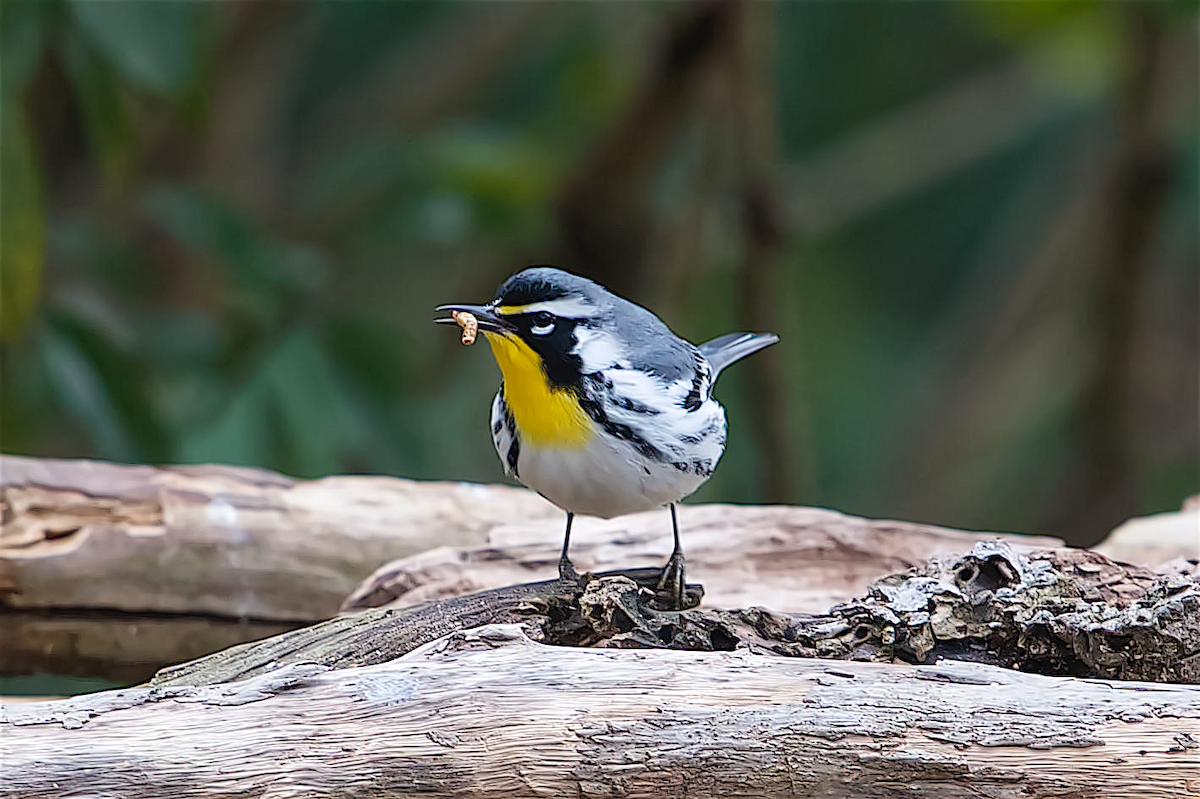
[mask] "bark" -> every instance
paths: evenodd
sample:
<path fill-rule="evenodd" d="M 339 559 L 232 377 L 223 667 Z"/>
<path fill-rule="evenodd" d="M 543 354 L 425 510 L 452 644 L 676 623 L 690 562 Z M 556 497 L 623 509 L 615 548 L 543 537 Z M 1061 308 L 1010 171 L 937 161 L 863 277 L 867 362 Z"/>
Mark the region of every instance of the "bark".
<path fill-rule="evenodd" d="M 706 604 L 721 607 L 767 606 L 779 611 L 820 612 L 858 596 L 879 576 L 912 568 L 935 556 L 960 553 L 996 535 L 890 520 L 865 519 L 818 508 L 775 506 L 762 507 L 715 505 L 680 506 L 679 521 L 689 577 L 704 584 Z M 554 518 L 496 527 L 489 534 L 489 546 L 477 549 L 437 549 L 384 564 L 347 597 L 342 610 L 354 610 L 394 603 L 407 605 L 535 580 L 553 575 L 561 546 L 562 519 Z M 661 566 L 673 549 L 668 512 L 661 510 L 606 520 L 577 518 L 572 532 L 572 558 L 580 571 L 601 572 L 630 567 Z M 1062 542 L 1055 538 L 1013 535 L 1005 539 L 1022 548 L 1059 546 Z"/>
<path fill-rule="evenodd" d="M 209 466 L 162 468 L 83 461 L 42 460 L 7 456 L 0 458 L 0 674 L 46 672 L 126 680 L 146 679 L 158 667 L 335 615 L 344 597 L 382 562 L 438 546 L 479 546 L 497 523 L 512 519 L 558 518 L 559 512 L 535 494 L 514 488 L 456 483 L 427 483 L 379 477 L 335 477 L 305 482 L 262 470 Z"/>
<path fill-rule="evenodd" d="M 1192 495 L 1179 511 L 1155 514 L 1150 516 L 1132 518 L 1115 528 L 1094 550 L 1116 560 L 1149 565 L 1164 573 L 1200 573 L 1200 495 Z"/>
<path fill-rule="evenodd" d="M 873 584 L 865 595 L 818 615 L 784 613 L 763 608 L 730 610 L 696 607 L 680 612 L 662 612 L 651 589 L 658 574 L 652 569 L 583 579 L 579 586 L 553 582 L 515 586 L 406 608 L 375 608 L 162 671 L 152 683 L 161 687 L 210 684 L 264 675 L 283 665 L 307 663 L 336 667 L 375 665 L 399 657 L 454 630 L 494 623 L 532 623 L 543 641 L 554 645 L 718 651 L 741 649 L 784 656 L 933 664 L 940 658 L 954 658 L 1061 676 L 1200 683 L 1200 585 L 1194 575 L 1162 575 L 1081 550 L 1043 550 L 1024 555 L 1002 541 L 980 542 L 965 556 L 940 558 Z M 694 604 L 698 604 L 700 586 L 690 586 Z"/>
<path fill-rule="evenodd" d="M 484 543 L 489 529 L 505 519 L 558 517 L 559 512 L 531 492 L 502 486 L 425 482 L 375 477 L 334 477 L 304 482 L 263 470 L 214 466 L 158 468 L 87 461 L 39 460 L 7 456 L 0 460 L 5 521 L 0 546 L 4 570 L 0 580 L 5 606 L 25 609 L 63 607 L 206 614 L 284 621 L 319 620 L 335 613 L 345 595 L 383 560 L 438 547 Z"/>
<path fill-rule="evenodd" d="M 148 679 L 158 668 L 334 616 L 345 597 L 379 564 L 410 556 L 379 571 L 368 586 L 355 591 L 354 606 L 378 605 L 400 596 L 405 605 L 553 576 L 563 524 L 561 511 L 524 489 L 451 483 L 424 483 L 381 477 L 336 477 L 304 482 L 266 471 L 211 466 L 168 468 L 7 457 L 0 459 L 3 517 L 0 533 L 0 674 L 47 672 L 133 682 Z M 859 519 L 816 509 L 701 506 L 681 510 L 685 547 L 694 574 L 707 584 L 710 602 L 732 607 L 763 604 L 782 610 L 822 610 L 859 594 L 877 575 L 907 569 L 934 554 L 967 550 L 980 535 L 921 525 Z M 662 564 L 671 550 L 669 516 L 662 510 L 609 521 L 580 519 L 572 552 L 581 568 L 593 571 Z M 1028 545 L 1046 546 L 1054 539 L 1028 539 Z"/>
<path fill-rule="evenodd" d="M 1200 790 L 1200 687 L 1056 679 L 963 662 L 916 666 L 769 657 L 743 652 L 617 651 L 552 647 L 532 641 L 518 625 L 504 625 L 454 633 L 396 660 L 365 668 L 335 669 L 304 662 L 230 685 L 132 688 L 56 702 L 6 706 L 0 745 L 7 778 L 0 786 L 2 797 L 102 795 L 154 797 L 470 797 L 588 796 L 925 797 L 985 796 L 994 799 L 1054 797 L 1185 797 Z"/>
<path fill-rule="evenodd" d="M 0 719 L 1 796 L 273 797 L 660 796 L 952 797 L 1180 797 L 1200 792 L 1200 684 L 1200 670 L 1200 587 L 1193 573 L 1161 574 L 1081 550 L 1034 550 L 931 527 L 931 540 L 974 544 L 966 554 L 938 556 L 901 569 L 819 616 L 758 608 L 727 610 L 698 605 L 702 587 L 689 585 L 690 610 L 668 613 L 656 605 L 654 568 L 502 588 L 410 606 L 374 608 L 229 649 L 161 672 L 147 685 L 52 702 L 7 704 Z M 912 529 L 803 509 L 816 532 L 879 547 L 913 539 Z M 787 508 L 745 509 L 763 530 L 786 529 Z M 727 525 L 692 526 L 697 541 L 730 537 Z M 646 541 L 627 529 L 626 541 Z"/>

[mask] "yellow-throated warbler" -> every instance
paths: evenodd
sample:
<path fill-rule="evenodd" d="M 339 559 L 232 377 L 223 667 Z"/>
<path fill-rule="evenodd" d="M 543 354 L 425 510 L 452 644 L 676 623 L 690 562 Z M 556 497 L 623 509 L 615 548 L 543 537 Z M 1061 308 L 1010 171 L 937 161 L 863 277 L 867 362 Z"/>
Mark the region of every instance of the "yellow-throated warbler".
<path fill-rule="evenodd" d="M 574 514 L 608 517 L 670 505 L 675 548 L 658 585 L 680 608 L 683 594 L 683 562 L 674 503 L 698 489 L 711 475 L 726 446 L 725 409 L 710 394 L 720 372 L 730 364 L 779 340 L 775 334 L 733 333 L 696 346 L 678 337 L 653 313 L 606 290 L 589 279 L 547 266 L 522 270 L 504 282 L 488 305 L 442 305 L 436 310 L 471 313 L 487 339 L 503 377 L 491 409 L 491 435 L 506 472 L 568 513 L 559 570 L 562 580 L 578 579 L 567 555 Z M 437 322 L 454 324 L 457 320 L 445 317 Z"/>

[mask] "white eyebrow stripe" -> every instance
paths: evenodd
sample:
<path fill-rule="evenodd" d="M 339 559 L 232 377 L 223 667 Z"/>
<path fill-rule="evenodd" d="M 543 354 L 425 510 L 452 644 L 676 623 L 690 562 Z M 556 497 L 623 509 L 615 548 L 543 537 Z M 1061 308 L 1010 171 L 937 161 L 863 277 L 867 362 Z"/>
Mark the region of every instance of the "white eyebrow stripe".
<path fill-rule="evenodd" d="M 560 298 L 517 306 L 511 306 L 501 305 L 496 309 L 502 313 L 517 314 L 525 314 L 546 311 L 563 318 L 580 318 L 590 315 L 594 310 L 595 306 L 588 301 L 581 298 Z"/>

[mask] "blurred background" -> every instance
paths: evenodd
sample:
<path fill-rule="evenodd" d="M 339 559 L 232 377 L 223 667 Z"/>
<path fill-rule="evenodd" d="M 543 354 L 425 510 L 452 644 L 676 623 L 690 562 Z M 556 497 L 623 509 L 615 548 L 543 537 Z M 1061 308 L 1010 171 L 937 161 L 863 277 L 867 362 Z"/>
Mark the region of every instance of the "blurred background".
<path fill-rule="evenodd" d="M 486 418 L 499 375 L 486 348 L 462 349 L 454 332 L 430 323 L 437 303 L 488 300 L 502 278 L 530 263 L 554 263 L 589 276 L 660 314 L 676 332 L 696 342 L 734 329 L 775 330 L 783 342 L 728 372 L 718 389 L 733 429 L 725 462 L 694 501 L 791 502 L 960 527 L 1050 533 L 1089 545 L 1130 515 L 1173 509 L 1200 484 L 1197 4 L 1193 2 L 861 2 L 485 3 L 409 2 L 187 3 L 5 0 L 0 6 L 3 108 L 0 447 L 5 453 L 137 462 L 251 464 L 303 477 L 370 472 L 425 479 L 502 481 Z"/>

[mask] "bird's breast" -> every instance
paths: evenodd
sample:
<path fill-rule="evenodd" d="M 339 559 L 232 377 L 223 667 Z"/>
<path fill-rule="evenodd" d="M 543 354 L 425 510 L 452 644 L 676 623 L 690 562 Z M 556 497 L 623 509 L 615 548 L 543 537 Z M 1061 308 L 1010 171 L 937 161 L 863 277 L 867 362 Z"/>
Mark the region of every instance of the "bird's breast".
<path fill-rule="evenodd" d="M 495 333 L 487 333 L 486 337 L 503 377 L 503 395 L 522 442 L 536 446 L 573 449 L 586 447 L 595 434 L 595 426 L 580 405 L 573 391 L 550 385 L 540 356 L 518 337 Z"/>

